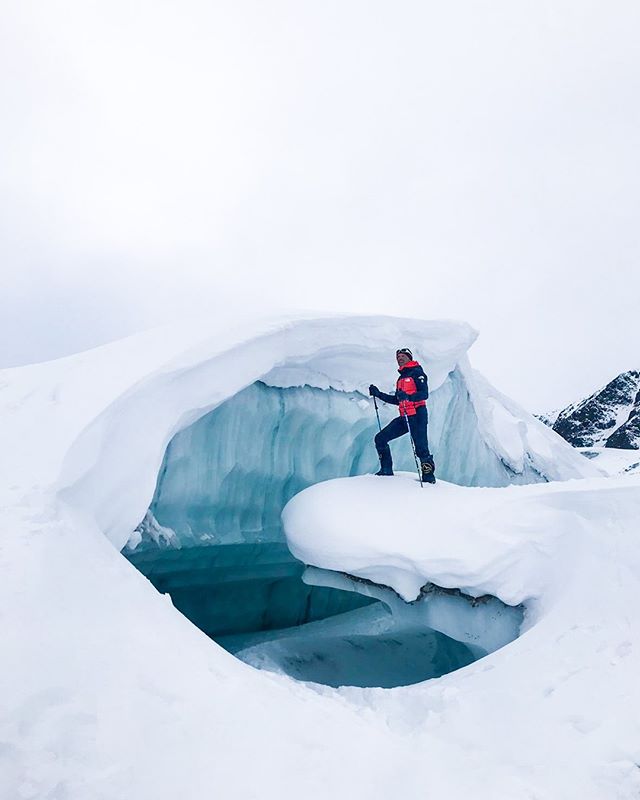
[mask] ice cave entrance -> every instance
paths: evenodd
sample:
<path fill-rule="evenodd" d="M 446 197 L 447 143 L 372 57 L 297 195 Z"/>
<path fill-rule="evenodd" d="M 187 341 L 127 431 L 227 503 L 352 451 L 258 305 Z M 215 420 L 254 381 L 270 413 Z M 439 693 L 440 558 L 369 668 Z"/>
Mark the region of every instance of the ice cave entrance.
<path fill-rule="evenodd" d="M 424 596 L 408 605 L 390 590 L 319 570 L 307 569 L 290 555 L 281 530 L 280 514 L 287 501 L 305 487 L 322 480 L 371 472 L 377 463 L 371 442 L 377 426 L 363 395 L 307 387 L 280 389 L 257 382 L 180 432 L 169 442 L 149 511 L 124 550 L 126 556 L 161 592 L 170 594 L 175 607 L 224 648 L 255 667 L 282 672 L 298 679 L 330 685 L 393 687 L 415 683 L 461 668 L 517 637 L 523 610 L 511 608 L 490 597 L 477 600 L 435 587 L 425 587 Z M 448 459 L 443 426 L 438 425 L 438 414 L 467 413 L 447 383 L 432 397 L 432 445 L 442 475 L 472 484 L 474 471 L 458 475 L 457 457 Z M 504 485 L 509 477 L 482 454 L 483 482 Z M 394 455 L 399 468 L 410 468 L 411 453 L 398 442 Z M 470 432 L 470 452 L 479 445 Z"/>

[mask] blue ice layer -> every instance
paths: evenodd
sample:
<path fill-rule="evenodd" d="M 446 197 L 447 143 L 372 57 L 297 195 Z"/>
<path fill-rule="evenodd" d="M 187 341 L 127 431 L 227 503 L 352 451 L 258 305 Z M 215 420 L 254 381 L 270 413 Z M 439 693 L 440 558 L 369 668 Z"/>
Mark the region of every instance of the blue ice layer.
<path fill-rule="evenodd" d="M 437 677 L 463 667 L 511 642 L 518 636 L 523 619 L 523 608 L 507 606 L 494 597 L 472 598 L 461 593 L 429 585 L 415 602 L 406 603 L 389 588 L 377 586 L 336 573 L 310 568 L 304 576 L 307 582 L 352 592 L 378 601 L 372 605 L 291 629 L 239 634 L 221 639 L 221 643 L 242 660 L 258 668 L 282 673 L 298 679 L 334 686 L 391 687 L 406 685 Z"/>
<path fill-rule="evenodd" d="M 375 602 L 373 598 L 331 587 L 307 584 L 302 581 L 304 566 L 292 556 L 284 543 L 253 543 L 171 549 L 149 549 L 129 554 L 128 558 L 153 584 L 160 592 L 169 594 L 175 607 L 211 638 L 231 634 L 242 634 L 294 627 L 353 610 Z"/>
<path fill-rule="evenodd" d="M 147 550 L 129 554 L 130 561 L 148 577 L 160 592 L 169 593 L 175 606 L 191 621 L 237 657 L 254 667 L 283 673 L 297 679 L 334 686 L 389 687 L 405 685 L 433 678 L 460 668 L 512 641 L 519 633 L 523 609 L 508 607 L 492 596 L 476 600 L 458 592 L 427 586 L 419 599 L 407 604 L 391 590 L 337 573 L 304 567 L 291 556 L 284 544 L 271 542 Z"/>

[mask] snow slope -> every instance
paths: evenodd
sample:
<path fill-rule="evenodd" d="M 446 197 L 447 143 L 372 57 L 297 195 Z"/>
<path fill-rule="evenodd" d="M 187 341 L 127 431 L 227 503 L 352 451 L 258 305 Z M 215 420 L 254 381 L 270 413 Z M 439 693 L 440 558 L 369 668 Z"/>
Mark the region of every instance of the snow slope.
<path fill-rule="evenodd" d="M 593 447 L 580 449 L 584 456 L 590 459 L 602 470 L 611 476 L 616 476 L 636 472 L 640 472 L 640 454 L 637 450 L 614 448 L 607 445 L 606 447 Z"/>
<path fill-rule="evenodd" d="M 260 319 L 219 330 L 204 326 L 156 331 L 67 359 L 1 373 L 0 610 L 3 620 L 3 657 L 0 662 L 0 798 L 88 800 L 230 797 L 244 798 L 425 796 L 425 791 L 454 798 L 625 798 L 637 795 L 640 751 L 637 715 L 638 630 L 634 612 L 639 565 L 636 531 L 640 490 L 637 476 L 486 490 L 437 485 L 431 496 L 406 477 L 380 487 L 394 505 L 394 519 L 366 517 L 376 552 L 363 550 L 361 568 L 379 570 L 379 579 L 409 594 L 421 580 L 460 582 L 471 592 L 491 589 L 499 598 L 527 600 L 529 629 L 520 639 L 465 669 L 434 681 L 394 690 L 334 690 L 308 686 L 245 666 L 192 627 L 118 552 L 147 511 L 166 446 L 174 434 L 258 379 L 272 386 L 307 385 L 362 392 L 370 382 L 388 381 L 389 358 L 398 342 L 412 342 L 428 367 L 433 389 L 457 369 L 477 416 L 485 443 L 515 471 L 526 462 L 559 477 L 594 477 L 597 468 L 493 389 L 469 368 L 465 353 L 476 335 L 464 324 L 381 318 Z M 336 568 L 357 572 L 353 539 L 309 539 L 296 523 L 292 546 L 307 548 L 310 563 L 331 559 Z M 311 487 L 286 512 L 311 498 L 321 527 L 320 495 L 340 483 Z M 348 480 L 342 499 L 349 505 L 370 478 Z M 472 517 L 450 507 L 455 502 L 478 496 Z M 432 501 L 442 495 L 437 527 L 431 523 Z M 416 495 L 398 510 L 396 491 Z M 406 523 L 415 538 L 396 539 Z"/>

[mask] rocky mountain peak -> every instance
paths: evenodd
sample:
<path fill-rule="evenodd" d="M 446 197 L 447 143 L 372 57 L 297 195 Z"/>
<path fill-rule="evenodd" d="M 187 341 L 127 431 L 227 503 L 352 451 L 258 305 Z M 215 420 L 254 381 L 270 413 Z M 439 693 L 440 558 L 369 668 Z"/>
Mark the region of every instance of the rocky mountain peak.
<path fill-rule="evenodd" d="M 555 431 L 575 447 L 610 447 L 629 449 L 640 449 L 640 371 L 634 370 L 620 374 L 604 387 L 585 399 L 569 406 L 560 412 L 552 426 Z"/>

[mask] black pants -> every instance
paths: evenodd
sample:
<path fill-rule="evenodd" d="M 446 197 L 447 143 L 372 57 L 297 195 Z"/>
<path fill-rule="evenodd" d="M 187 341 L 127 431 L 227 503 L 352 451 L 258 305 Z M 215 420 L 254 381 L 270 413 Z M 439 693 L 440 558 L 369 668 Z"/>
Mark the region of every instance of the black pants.
<path fill-rule="evenodd" d="M 433 468 L 433 458 L 429 451 L 427 432 L 428 415 L 426 406 L 417 407 L 415 414 L 407 417 L 399 416 L 394 419 L 375 436 L 375 445 L 378 452 L 383 469 L 392 469 L 392 458 L 389 446 L 390 441 L 408 433 L 407 420 L 408 419 L 419 462 L 430 462 Z"/>

